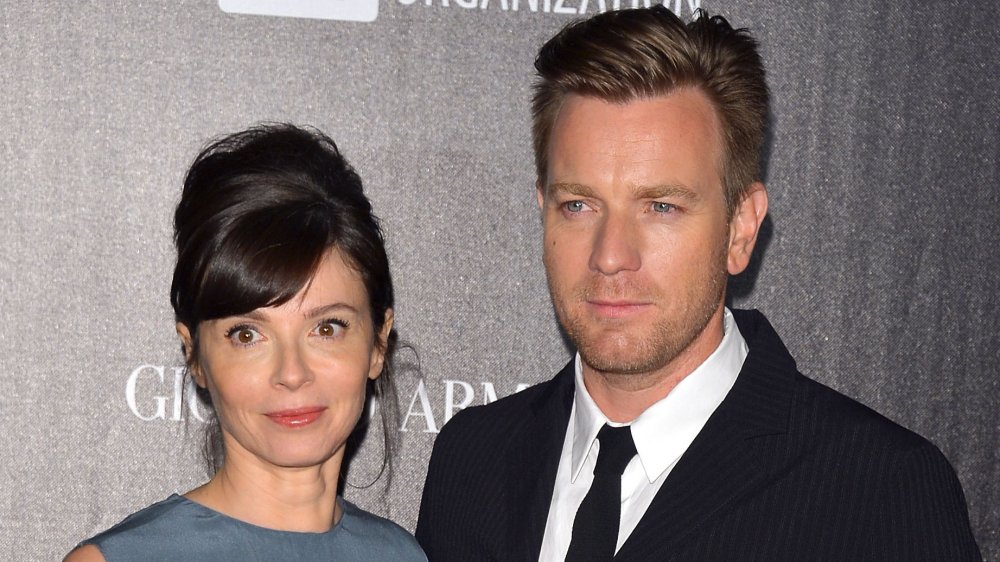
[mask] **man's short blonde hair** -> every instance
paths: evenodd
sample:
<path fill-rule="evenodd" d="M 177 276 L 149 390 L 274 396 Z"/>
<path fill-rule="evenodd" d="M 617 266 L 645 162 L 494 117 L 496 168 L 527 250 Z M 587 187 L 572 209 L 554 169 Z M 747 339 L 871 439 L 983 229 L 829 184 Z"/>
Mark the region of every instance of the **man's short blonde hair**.
<path fill-rule="evenodd" d="M 547 151 L 553 125 L 567 95 L 576 94 L 618 103 L 667 94 L 678 88 L 695 86 L 706 95 L 717 110 L 724 145 L 720 173 L 723 180 L 729 217 L 745 196 L 748 185 L 760 179 L 759 162 L 767 121 L 769 97 L 763 65 L 756 42 L 745 29 L 735 29 L 721 16 L 710 17 L 700 9 L 695 20 L 687 25 L 663 5 L 652 7 L 607 12 L 569 25 L 542 46 L 535 61 L 538 79 L 534 87 L 533 110 L 533 139 L 538 181 L 543 187 L 547 181 Z"/>

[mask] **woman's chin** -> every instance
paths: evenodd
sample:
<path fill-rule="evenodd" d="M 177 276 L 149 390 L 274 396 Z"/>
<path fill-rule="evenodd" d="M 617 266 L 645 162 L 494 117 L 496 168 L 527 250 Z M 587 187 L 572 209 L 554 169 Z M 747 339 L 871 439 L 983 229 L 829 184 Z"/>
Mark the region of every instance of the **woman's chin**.
<path fill-rule="evenodd" d="M 340 457 L 337 453 L 344 447 L 331 451 L 315 445 L 311 446 L 304 444 L 296 446 L 285 445 L 277 447 L 268 452 L 267 457 L 262 459 L 268 463 L 277 467 L 292 469 L 301 469 L 324 466 L 336 458 L 339 466 Z"/>

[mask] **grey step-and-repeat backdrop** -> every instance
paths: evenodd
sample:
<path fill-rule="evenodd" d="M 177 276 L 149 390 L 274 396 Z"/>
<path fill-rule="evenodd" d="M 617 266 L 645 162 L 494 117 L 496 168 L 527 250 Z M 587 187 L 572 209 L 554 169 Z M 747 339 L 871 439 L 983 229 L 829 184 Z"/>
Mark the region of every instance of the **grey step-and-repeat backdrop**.
<path fill-rule="evenodd" d="M 456 412 L 548 378 L 570 357 L 549 305 L 540 256 L 540 226 L 534 199 L 528 108 L 534 52 L 544 40 L 573 18 L 632 0 L 354 0 L 273 2 L 196 0 L 47 2 L 5 2 L 0 11 L 0 382 L 0 560 L 54 560 L 79 541 L 140 507 L 204 482 L 198 405 L 184 399 L 180 352 L 167 296 L 172 268 L 171 217 L 186 166 L 208 138 L 268 119 L 315 125 L 335 138 L 362 176 L 387 230 L 398 295 L 397 327 L 419 354 L 420 371 L 407 370 L 399 378 L 401 452 L 392 477 L 369 486 L 382 462 L 376 423 L 350 467 L 346 496 L 413 529 L 428 457 L 436 432 Z M 953 462 L 965 488 L 973 526 L 987 559 L 1000 560 L 1000 273 L 1000 129 L 997 1 L 973 0 L 955 5 L 927 0 L 668 0 L 667 5 L 687 19 L 699 5 L 755 32 L 762 42 L 775 104 L 765 167 L 772 209 L 752 272 L 733 283 L 733 304 L 766 312 L 807 374 L 862 401 L 933 440 Z M 273 16 L 232 13 L 239 7 L 282 5 L 288 14 Z"/>

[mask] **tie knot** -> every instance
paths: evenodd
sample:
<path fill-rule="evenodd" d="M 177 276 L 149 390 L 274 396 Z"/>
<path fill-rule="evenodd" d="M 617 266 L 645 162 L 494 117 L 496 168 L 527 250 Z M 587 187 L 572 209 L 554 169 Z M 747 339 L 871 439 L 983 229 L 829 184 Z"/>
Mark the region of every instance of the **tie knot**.
<path fill-rule="evenodd" d="M 637 453 L 633 440 L 630 426 L 614 427 L 604 424 L 597 437 L 600 442 L 600 448 L 594 473 L 614 474 L 620 476 L 630 461 Z"/>

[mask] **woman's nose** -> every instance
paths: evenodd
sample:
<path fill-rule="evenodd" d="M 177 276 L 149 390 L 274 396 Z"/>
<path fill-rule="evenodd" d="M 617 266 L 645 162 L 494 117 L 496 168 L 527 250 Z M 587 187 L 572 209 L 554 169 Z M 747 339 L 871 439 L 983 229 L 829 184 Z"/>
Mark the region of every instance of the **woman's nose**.
<path fill-rule="evenodd" d="M 282 350 L 280 359 L 273 374 L 273 384 L 285 387 L 290 390 L 295 390 L 311 381 L 313 377 L 302 351 L 298 346 L 289 346 Z"/>

